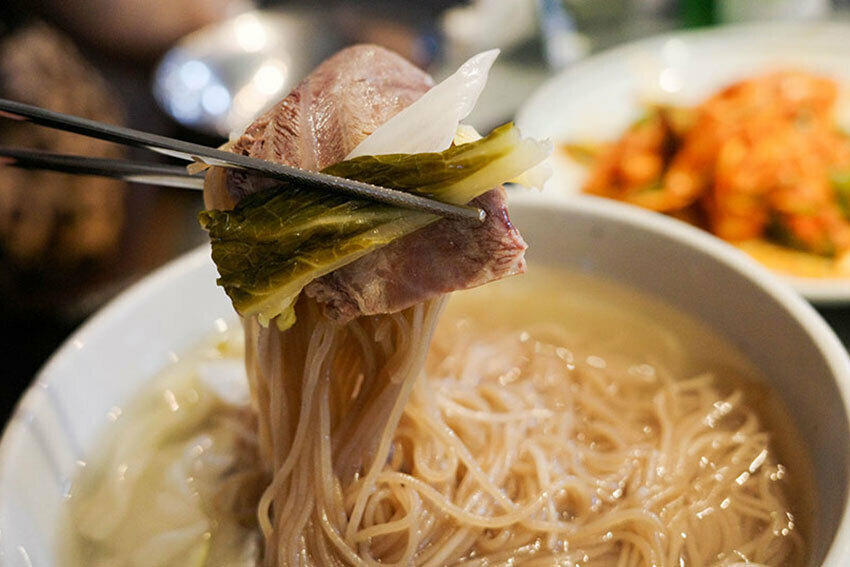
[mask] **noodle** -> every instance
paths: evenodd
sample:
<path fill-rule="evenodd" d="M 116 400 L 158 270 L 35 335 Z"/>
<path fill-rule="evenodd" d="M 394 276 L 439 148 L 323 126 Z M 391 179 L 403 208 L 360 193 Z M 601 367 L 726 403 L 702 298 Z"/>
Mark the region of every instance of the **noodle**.
<path fill-rule="evenodd" d="M 254 320 L 245 321 L 247 350 L 256 349 L 256 357 L 249 357 L 249 375 L 260 422 L 261 454 L 266 463 L 273 463 L 272 480 L 259 502 L 259 523 L 266 541 L 265 561 L 267 565 L 298 565 L 315 563 L 317 557 L 330 564 L 341 564 L 342 558 L 353 564 L 363 564 L 357 557 L 355 536 L 364 516 L 374 517 L 377 504 L 367 504 L 392 447 L 392 436 L 423 363 L 443 298 L 412 307 L 402 313 L 367 318 L 343 327 L 324 319 L 315 304 L 304 298 L 297 306 L 297 324 L 286 332 L 260 327 Z M 349 501 L 341 487 L 346 484 L 361 487 L 356 497 Z M 410 518 L 395 523 L 413 530 Z M 377 531 L 394 533 L 392 524 Z M 416 548 L 407 546 L 407 556 L 412 556 Z"/>
<path fill-rule="evenodd" d="M 724 392 L 709 373 L 679 380 L 661 365 L 640 364 L 619 355 L 592 356 L 585 343 L 554 322 L 518 328 L 487 329 L 466 320 L 434 339 L 426 366 L 425 358 L 443 298 L 395 314 L 364 318 L 345 326 L 329 323 L 307 299 L 298 304 L 298 323 L 288 332 L 246 326 L 247 349 L 281 354 L 283 361 L 258 354 L 251 385 L 257 401 L 267 463 L 279 463 L 260 503 L 260 523 L 266 540 L 266 566 L 511 565 L 521 560 L 527 565 L 733 565 L 797 565 L 806 554 L 782 491 L 783 467 L 777 463 L 759 419 L 739 390 Z"/>

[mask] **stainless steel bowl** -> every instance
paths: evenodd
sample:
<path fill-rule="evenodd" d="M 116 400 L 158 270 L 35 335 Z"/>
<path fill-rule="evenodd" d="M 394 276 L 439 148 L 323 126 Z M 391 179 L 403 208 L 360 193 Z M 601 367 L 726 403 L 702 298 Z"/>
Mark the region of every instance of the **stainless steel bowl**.
<path fill-rule="evenodd" d="M 227 136 L 232 132 L 243 129 L 254 117 L 268 108 L 288 92 L 320 62 L 342 47 L 344 42 L 328 18 L 316 10 L 263 10 L 244 13 L 228 21 L 202 29 L 187 36 L 166 54 L 155 71 L 153 91 L 158 103 L 175 121 L 189 128 L 209 134 Z"/>

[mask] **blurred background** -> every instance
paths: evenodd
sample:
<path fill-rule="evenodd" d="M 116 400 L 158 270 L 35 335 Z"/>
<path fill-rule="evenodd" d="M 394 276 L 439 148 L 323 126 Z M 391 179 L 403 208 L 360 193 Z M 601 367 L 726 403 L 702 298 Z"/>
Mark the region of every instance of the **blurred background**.
<path fill-rule="evenodd" d="M 299 2 L 230 0 L 5 0 L 0 7 L 0 96 L 56 110 L 215 146 L 287 92 L 321 60 L 346 44 L 369 41 L 395 50 L 441 78 L 472 53 L 497 46 L 504 50 L 470 122 L 482 131 L 510 119 L 522 101 L 550 75 L 601 49 L 664 31 L 745 21 L 826 19 L 850 21 L 850 0 L 485 0 L 457 2 L 452 0 Z M 0 319 L 3 323 L 5 366 L 0 417 L 3 421 L 20 394 L 52 351 L 96 309 L 150 271 L 206 241 L 195 217 L 203 206 L 199 192 L 16 169 L 0 167 Z M 112 145 L 0 118 L 0 145 L 29 147 L 94 156 L 158 159 L 145 151 L 137 155 Z M 845 309 L 820 310 L 841 334 L 848 327 Z"/>

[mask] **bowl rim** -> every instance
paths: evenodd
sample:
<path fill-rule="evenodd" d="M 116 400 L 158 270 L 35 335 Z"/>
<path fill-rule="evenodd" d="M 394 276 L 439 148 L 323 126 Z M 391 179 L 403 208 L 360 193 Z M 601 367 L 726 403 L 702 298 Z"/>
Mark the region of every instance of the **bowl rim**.
<path fill-rule="evenodd" d="M 135 282 L 92 314 L 83 324 L 70 334 L 48 358 L 35 375 L 16 403 L 3 426 L 0 436 L 0 488 L 4 483 L 5 462 L 12 457 L 10 453 L 15 445 L 12 441 L 12 436 L 18 434 L 10 425 L 15 422 L 26 418 L 24 407 L 32 403 L 37 404 L 38 391 L 61 375 L 61 367 L 66 358 L 70 357 L 88 343 L 89 337 L 97 333 L 100 328 L 112 325 L 114 320 L 121 320 L 125 314 L 147 299 L 165 291 L 172 280 L 183 277 L 210 262 L 209 245 L 203 244 L 169 261 Z"/>
<path fill-rule="evenodd" d="M 665 216 L 598 197 L 580 196 L 570 200 L 553 200 L 538 194 L 512 194 L 509 201 L 518 206 L 578 214 L 608 222 L 620 223 L 676 241 L 729 267 L 744 277 L 768 296 L 778 302 L 810 338 L 822 357 L 832 375 L 841 396 L 845 413 L 850 419 L 850 356 L 835 333 L 817 311 L 789 286 L 740 250 L 698 229 Z M 66 358 L 72 356 L 99 329 L 120 323 L 127 313 L 151 298 L 167 292 L 172 280 L 184 277 L 210 264 L 210 247 L 204 244 L 167 263 L 131 286 L 97 312 L 77 330 L 71 334 L 49 358 L 18 401 L 0 436 L 0 488 L 4 483 L 5 463 L 14 456 L 12 452 L 16 445 L 12 436 L 22 435 L 21 429 L 9 427 L 14 422 L 24 418 L 22 408 L 33 399 L 40 387 L 61 376 L 61 366 Z M 850 557 L 850 491 L 848 491 L 841 518 L 822 564 L 826 567 L 842 567 Z"/>

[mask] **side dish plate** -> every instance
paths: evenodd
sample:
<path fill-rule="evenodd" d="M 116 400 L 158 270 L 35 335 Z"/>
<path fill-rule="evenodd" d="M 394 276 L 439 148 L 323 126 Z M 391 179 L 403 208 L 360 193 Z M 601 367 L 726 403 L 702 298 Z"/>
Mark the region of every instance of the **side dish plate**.
<path fill-rule="evenodd" d="M 850 127 L 850 25 L 834 23 L 778 24 L 730 26 L 657 36 L 618 47 L 591 57 L 567 69 L 544 84 L 519 110 L 517 122 L 524 134 L 539 138 L 550 138 L 555 142 L 615 139 L 642 113 L 642 103 L 649 101 L 688 105 L 697 104 L 722 86 L 750 76 L 781 68 L 796 68 L 814 71 L 832 77 L 844 86 L 838 105 L 838 123 Z M 850 304 L 850 278 L 804 278 L 779 274 L 784 280 L 810 301 L 820 304 Z M 579 191 L 586 173 L 584 168 L 556 150 L 552 160 L 554 174 L 544 193 L 554 199 L 567 199 Z"/>

